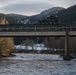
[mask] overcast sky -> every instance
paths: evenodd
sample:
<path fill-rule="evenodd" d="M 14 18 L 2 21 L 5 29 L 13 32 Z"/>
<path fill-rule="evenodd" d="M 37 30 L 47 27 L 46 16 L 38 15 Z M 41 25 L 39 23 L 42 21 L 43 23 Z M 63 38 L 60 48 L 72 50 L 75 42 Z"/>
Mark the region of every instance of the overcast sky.
<path fill-rule="evenodd" d="M 30 16 L 31 15 L 38 14 L 42 11 L 56 6 L 60 6 L 66 8 L 70 7 L 71 6 L 76 4 L 76 0 L 0 0 L 0 13 L 7 13 L 5 14 L 10 13 L 14 13 L 18 14 L 29 15 Z"/>

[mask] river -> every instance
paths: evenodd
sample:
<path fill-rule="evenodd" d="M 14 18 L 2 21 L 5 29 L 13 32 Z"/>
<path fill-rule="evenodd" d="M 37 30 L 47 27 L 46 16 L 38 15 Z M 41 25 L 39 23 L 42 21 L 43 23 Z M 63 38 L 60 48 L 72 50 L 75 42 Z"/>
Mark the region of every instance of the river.
<path fill-rule="evenodd" d="M 58 55 L 43 54 L 29 54 L 19 53 L 14 54 L 17 55 L 15 57 L 11 57 L 1 58 L 0 61 L 0 75 L 76 75 L 76 60 L 74 59 L 69 61 L 65 61 Z"/>

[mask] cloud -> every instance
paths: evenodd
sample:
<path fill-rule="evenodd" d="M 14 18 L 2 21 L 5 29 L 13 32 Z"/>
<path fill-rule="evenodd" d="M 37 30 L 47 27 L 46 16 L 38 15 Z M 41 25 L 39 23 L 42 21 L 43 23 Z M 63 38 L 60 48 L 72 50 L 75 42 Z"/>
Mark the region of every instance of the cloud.
<path fill-rule="evenodd" d="M 66 8 L 76 4 L 76 0 L 51 0 L 53 1 L 47 0 L 49 2 L 53 4 L 53 5 L 65 7 Z"/>
<path fill-rule="evenodd" d="M 36 13 L 36 14 L 39 13 L 44 10 L 52 7 L 53 5 L 49 3 L 42 2 L 38 2 L 36 3 L 29 3 L 15 4 L 11 4 L 5 7 L 1 8 L 2 10 L 2 11 L 6 12 L 10 13 L 9 12 L 13 13 L 17 13 L 28 14 L 26 15 L 33 13 L 31 14 Z"/>
<path fill-rule="evenodd" d="M 0 12 L 7 13 L 15 13 L 22 14 L 31 15 L 39 13 L 44 10 L 48 9 L 54 6 L 59 6 L 67 8 L 68 7 L 76 4 L 76 0 L 0 0 Z"/>

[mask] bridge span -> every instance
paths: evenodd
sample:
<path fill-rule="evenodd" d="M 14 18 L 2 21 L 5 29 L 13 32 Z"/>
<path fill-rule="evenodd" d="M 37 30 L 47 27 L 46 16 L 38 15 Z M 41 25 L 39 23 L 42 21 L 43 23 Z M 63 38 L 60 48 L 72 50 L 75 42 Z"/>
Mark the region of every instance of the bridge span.
<path fill-rule="evenodd" d="M 3 32 L 5 31 L 0 31 L 0 37 L 7 37 L 20 36 L 53 36 L 51 37 L 56 36 L 65 37 L 66 33 L 66 31 L 61 30 L 63 31 L 59 31 L 55 30 L 57 31 L 9 31 Z M 71 37 L 76 36 L 76 31 L 68 31 L 68 36 Z"/>
<path fill-rule="evenodd" d="M 76 36 L 76 26 L 74 25 L 69 25 L 71 26 L 67 25 L 63 26 L 65 25 L 37 25 L 33 24 L 35 25 L 0 25 L 0 36 L 65 36 L 66 32 L 67 31 L 68 31 L 68 35 L 71 36 Z"/>
<path fill-rule="evenodd" d="M 8 25 L 4 26 L 0 25 L 0 37 L 7 37 L 20 36 L 53 36 L 51 37 L 56 36 L 65 37 L 65 48 L 64 55 L 64 59 L 71 59 L 69 53 L 69 44 L 68 46 L 69 42 L 69 37 L 71 37 L 76 36 L 76 26 L 75 25 L 71 26 L 56 25 Z"/>

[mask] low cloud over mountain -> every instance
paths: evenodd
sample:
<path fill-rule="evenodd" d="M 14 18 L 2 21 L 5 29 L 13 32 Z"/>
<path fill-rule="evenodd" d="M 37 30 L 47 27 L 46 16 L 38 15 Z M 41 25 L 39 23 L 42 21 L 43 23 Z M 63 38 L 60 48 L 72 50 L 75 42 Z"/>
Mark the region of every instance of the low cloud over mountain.
<path fill-rule="evenodd" d="M 42 11 L 48 9 L 49 8 L 56 7 L 60 6 L 58 7 L 62 7 L 66 8 L 75 4 L 76 4 L 76 0 L 0 0 L 0 12 L 3 13 L 13 13 L 25 15 L 33 15 L 38 14 Z"/>

